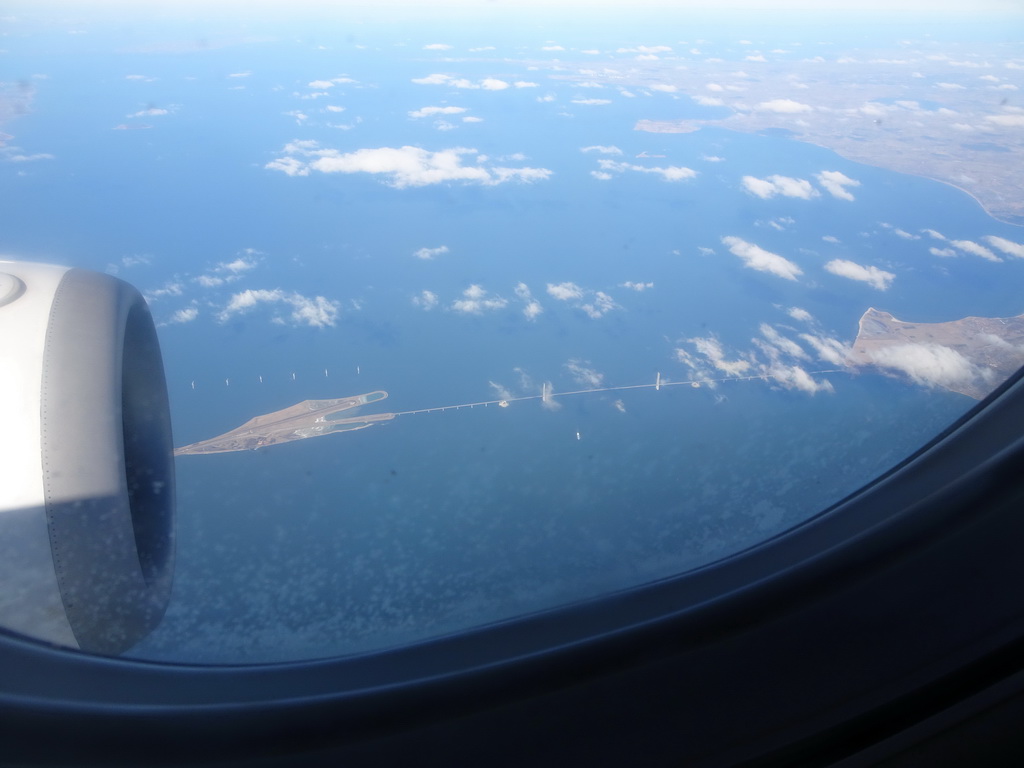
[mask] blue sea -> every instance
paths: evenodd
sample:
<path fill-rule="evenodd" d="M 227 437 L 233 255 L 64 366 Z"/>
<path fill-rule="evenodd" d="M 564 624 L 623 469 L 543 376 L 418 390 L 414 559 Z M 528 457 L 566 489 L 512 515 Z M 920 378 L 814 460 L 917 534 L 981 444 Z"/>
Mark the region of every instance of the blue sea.
<path fill-rule="evenodd" d="M 467 56 L 422 50 L 434 35 L 371 29 L 348 35 L 307 28 L 293 34 L 187 50 L 126 45 L 129 31 L 67 42 L 57 35 L 9 44 L 9 70 L 34 91 L 30 110 L 3 126 L 12 144 L 54 159 L 0 168 L 0 246 L 7 255 L 113 272 L 147 294 L 159 331 L 178 446 L 209 438 L 298 401 L 386 390 L 390 398 L 366 410 L 397 412 L 536 395 L 551 381 L 557 410 L 533 400 L 399 417 L 368 429 L 254 451 L 178 458 L 177 564 L 172 600 L 161 626 L 130 653 L 141 658 L 188 661 L 269 661 L 354 653 L 422 639 L 671 576 L 747 548 L 824 510 L 903 460 L 976 404 L 964 396 L 865 371 L 815 374 L 834 391 L 804 392 L 761 379 L 556 396 L 561 392 L 693 379 L 676 350 L 694 351 L 692 338 L 715 338 L 732 361 L 756 354 L 763 323 L 794 339 L 808 331 L 850 344 L 868 306 L 919 322 L 1020 314 L 1020 263 L 933 257 L 925 229 L 940 230 L 949 240 L 1022 239 L 1022 229 L 994 220 L 967 194 L 937 182 L 852 162 L 818 146 L 712 128 L 672 135 L 633 130 L 638 119 L 720 118 L 722 110 L 661 94 L 591 106 L 571 103 L 614 91 L 582 88 L 529 68 L 545 36 L 496 39 L 499 50 Z M 463 163 L 550 169 L 547 180 L 486 186 L 457 182 L 399 189 L 372 173 L 288 175 L 267 166 L 298 140 L 346 153 L 378 147 L 471 148 Z M 859 181 L 853 202 L 832 197 L 759 199 L 741 190 L 741 176 L 810 178 L 827 169 Z M 286 298 L 223 315 L 232 295 L 259 290 L 335 303 L 333 322 L 317 328 L 293 317 Z M 795 282 L 746 267 L 721 240 L 738 237 L 797 263 L 804 273 Z M 834 258 L 875 265 L 896 276 L 885 292 L 822 270 Z M 492 92 L 412 83 L 448 71 L 468 80 L 537 81 L 539 85 Z M 617 163 L 691 167 L 697 177 L 677 182 L 630 169 L 595 179 L 601 157 Z M 429 106 L 458 106 L 449 131 L 407 113 Z M 501 306 L 467 314 L 454 308 L 473 285 Z M 558 301 L 547 286 L 577 285 L 584 299 Z M 519 283 L 544 307 L 535 319 L 526 318 Z M 595 318 L 584 308 L 600 291 L 614 304 Z M 313 100 L 308 82 L 348 78 Z M 796 306 L 815 318 L 807 327 L 787 313 Z M 618 156 L 580 151 L 587 146 L 617 146 Z M 836 367 L 809 357 L 801 365 L 809 372 Z M 416 250 L 443 247 L 432 259 L 416 258 Z M 599 377 L 599 387 L 580 381 L 580 369 Z M 606 28 L 600 44 L 620 45 Z"/>

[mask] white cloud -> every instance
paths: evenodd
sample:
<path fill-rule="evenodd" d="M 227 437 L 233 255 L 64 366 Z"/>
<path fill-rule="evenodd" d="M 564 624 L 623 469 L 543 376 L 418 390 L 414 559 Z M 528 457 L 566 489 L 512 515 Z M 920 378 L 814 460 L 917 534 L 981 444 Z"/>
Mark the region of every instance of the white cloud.
<path fill-rule="evenodd" d="M 778 255 L 765 250 L 754 244 L 733 236 L 722 237 L 722 243 L 728 247 L 730 252 L 742 259 L 748 268 L 770 273 L 788 280 L 795 281 L 802 271 L 796 264 Z"/>
<path fill-rule="evenodd" d="M 524 283 L 518 283 L 515 288 L 515 296 L 525 304 L 521 311 L 530 322 L 544 312 L 544 307 L 530 294 L 528 286 Z"/>
<path fill-rule="evenodd" d="M 329 80 L 315 80 L 308 83 L 308 87 L 315 89 L 328 89 L 334 87 L 335 83 Z"/>
<path fill-rule="evenodd" d="M 840 243 L 840 241 L 837 237 L 829 235 L 825 235 L 827 236 L 822 236 L 822 240 L 829 243 L 836 244 Z"/>
<path fill-rule="evenodd" d="M 662 175 L 663 180 L 671 182 L 686 180 L 697 176 L 698 172 L 687 167 L 678 166 L 656 167 L 650 167 L 615 161 L 603 158 L 598 161 L 601 169 L 606 172 L 617 172 L 632 171 Z"/>
<path fill-rule="evenodd" d="M 915 383 L 926 386 L 952 388 L 970 383 L 982 373 L 970 361 L 951 348 L 936 344 L 926 343 L 920 344 L 909 343 L 882 347 L 871 351 L 867 357 L 869 362 L 881 367 L 900 372 L 910 377 Z"/>
<path fill-rule="evenodd" d="M 489 385 L 494 392 L 497 399 L 507 401 L 516 399 L 514 394 L 510 389 L 499 383 L 493 381 L 489 381 Z"/>
<path fill-rule="evenodd" d="M 240 257 L 230 262 L 224 262 L 217 264 L 214 271 L 223 273 L 227 272 L 235 275 L 239 275 L 256 267 L 256 261 Z M 247 255 L 259 255 L 259 252 L 251 251 Z"/>
<path fill-rule="evenodd" d="M 472 284 L 462 292 L 463 298 L 452 303 L 450 310 L 466 314 L 481 314 L 486 311 L 492 311 L 504 308 L 508 305 L 508 300 L 498 296 L 492 296 L 481 286 L 477 284 Z"/>
<path fill-rule="evenodd" d="M 589 389 L 593 389 L 600 388 L 603 384 L 603 375 L 592 368 L 589 361 L 577 359 L 571 359 L 563 365 L 576 382 L 578 384 Z"/>
<path fill-rule="evenodd" d="M 850 364 L 851 356 L 850 348 L 838 340 L 828 337 L 818 336 L 810 334 L 801 334 L 800 337 L 814 349 L 819 359 L 838 366 L 845 366 Z"/>
<path fill-rule="evenodd" d="M 860 181 L 849 178 L 839 171 L 823 171 L 815 176 L 819 184 L 834 197 L 852 202 L 855 198 L 845 187 L 860 187 Z"/>
<path fill-rule="evenodd" d="M 523 313 L 529 320 L 533 320 L 544 311 L 542 306 L 537 300 L 530 300 L 523 309 Z"/>
<path fill-rule="evenodd" d="M 129 118 L 147 117 L 160 116 L 170 114 L 170 110 L 163 108 L 152 107 L 150 108 L 144 109 L 126 116 Z"/>
<path fill-rule="evenodd" d="M 515 81 L 511 84 L 516 88 L 528 88 L 539 87 L 538 83 L 530 81 Z"/>
<path fill-rule="evenodd" d="M 460 114 L 468 111 L 467 108 L 451 106 L 428 106 L 417 110 L 410 111 L 407 113 L 410 118 L 416 119 L 438 115 L 449 115 Z"/>
<path fill-rule="evenodd" d="M 438 43 L 431 44 L 423 45 L 423 50 L 431 50 L 442 51 L 451 50 L 452 46 L 448 44 Z"/>
<path fill-rule="evenodd" d="M 664 84 L 655 84 L 650 86 L 650 90 L 668 93 L 675 93 L 678 91 L 678 87 L 674 85 Z"/>
<path fill-rule="evenodd" d="M 413 78 L 412 83 L 427 85 L 446 85 L 460 89 L 485 90 L 495 91 L 504 90 L 511 86 L 508 82 L 495 78 L 485 78 L 476 82 L 463 78 L 456 78 L 446 74 L 437 73 L 421 78 Z"/>
<path fill-rule="evenodd" d="M 893 233 L 899 237 L 903 239 L 910 240 L 916 240 L 920 239 L 920 235 L 915 235 L 905 231 L 899 228 L 893 228 Z"/>
<path fill-rule="evenodd" d="M 1005 127 L 1024 127 L 1024 115 L 1020 114 L 1010 114 L 1008 115 L 991 115 L 984 118 L 988 121 L 994 124 Z"/>
<path fill-rule="evenodd" d="M 764 339 L 754 339 L 754 343 L 767 353 L 772 360 L 776 360 L 781 356 L 787 356 L 799 359 L 807 359 L 808 355 L 797 343 L 781 334 L 768 323 L 760 323 L 759 330 Z"/>
<path fill-rule="evenodd" d="M 596 319 L 613 310 L 619 308 L 611 296 L 602 291 L 591 291 L 571 282 L 557 284 L 548 283 L 546 287 L 547 293 L 557 300 L 571 302 L 573 306 L 584 311 L 591 319 Z M 590 297 L 590 301 L 584 301 L 586 297 Z"/>
<path fill-rule="evenodd" d="M 942 249 L 934 247 L 929 247 L 929 254 L 939 257 L 947 258 L 956 257 L 957 255 L 956 251 L 951 248 L 944 248 Z"/>
<path fill-rule="evenodd" d="M 784 231 L 788 225 L 795 224 L 795 220 L 791 217 L 776 217 L 765 222 L 762 220 L 755 221 L 755 225 L 759 226 L 763 226 L 765 223 L 772 228 L 778 231 Z"/>
<path fill-rule="evenodd" d="M 428 247 L 424 247 L 417 250 L 413 253 L 414 257 L 424 260 L 429 260 L 434 258 L 435 256 L 445 254 L 449 252 L 449 248 L 445 245 L 440 245 L 442 246 L 432 248 Z"/>
<path fill-rule="evenodd" d="M 807 180 L 777 175 L 773 175 L 765 179 L 748 176 L 742 177 L 741 184 L 746 191 L 763 199 L 768 199 L 777 195 L 807 199 L 814 197 L 820 194 Z"/>
<path fill-rule="evenodd" d="M 591 171 L 590 174 L 593 177 L 599 180 L 606 181 L 611 179 L 614 177 L 609 173 L 601 171 Z"/>
<path fill-rule="evenodd" d="M 542 305 L 537 301 L 533 299 L 529 288 L 525 283 L 521 282 L 515 286 L 514 291 L 516 296 L 526 304 L 523 309 L 523 313 L 527 319 L 532 321 L 544 311 Z"/>
<path fill-rule="evenodd" d="M 266 164 L 265 168 L 273 170 L 278 170 L 283 172 L 290 176 L 308 176 L 310 171 L 308 166 L 302 161 L 294 157 L 282 157 L 274 160 Z"/>
<path fill-rule="evenodd" d="M 569 301 L 582 299 L 583 295 L 583 289 L 575 283 L 568 282 L 557 284 L 548 283 L 546 287 L 549 295 L 556 299 L 564 301 Z"/>
<path fill-rule="evenodd" d="M 986 236 L 984 239 L 991 245 L 1009 255 L 1019 258 L 1024 258 L 1024 244 L 1017 243 L 998 236 Z"/>
<path fill-rule="evenodd" d="M 121 263 L 124 267 L 129 268 L 141 265 L 147 265 L 152 263 L 152 257 L 147 254 L 132 254 L 122 257 Z"/>
<path fill-rule="evenodd" d="M 610 99 L 591 98 L 586 99 L 577 99 L 571 100 L 571 103 L 579 105 L 606 105 L 612 103 Z"/>
<path fill-rule="evenodd" d="M 345 108 L 341 106 L 331 105 L 326 105 L 325 108 L 328 111 L 334 113 L 339 113 L 345 111 Z"/>
<path fill-rule="evenodd" d="M 4 154 L 2 159 L 8 162 L 20 163 L 25 162 L 33 162 L 43 160 L 52 160 L 56 158 L 53 154 L 45 153 L 23 154 L 17 153 L 15 154 Z"/>
<path fill-rule="evenodd" d="M 291 320 L 296 323 L 315 327 L 334 326 L 339 305 L 320 296 L 310 299 L 293 293 L 284 300 L 292 306 Z"/>
<path fill-rule="evenodd" d="M 998 262 L 1003 260 L 989 249 L 975 242 L 967 240 L 952 240 L 950 244 L 963 251 L 981 257 L 990 261 Z"/>
<path fill-rule="evenodd" d="M 199 309 L 195 307 L 189 307 L 176 311 L 168 322 L 176 324 L 191 322 L 197 318 L 199 314 Z"/>
<path fill-rule="evenodd" d="M 655 283 L 651 282 L 638 282 L 628 281 L 621 284 L 619 286 L 639 292 L 641 292 L 653 288 Z"/>
<path fill-rule="evenodd" d="M 555 411 L 561 409 L 562 404 L 553 399 L 554 390 L 551 382 L 547 381 L 542 384 L 542 397 L 541 406 L 548 410 Z"/>
<path fill-rule="evenodd" d="M 700 105 L 705 106 L 723 106 L 725 102 L 722 99 L 714 97 L 696 96 L 692 96 L 693 100 Z"/>
<path fill-rule="evenodd" d="M 563 46 L 559 45 L 547 45 L 541 47 L 541 51 L 554 52 L 558 52 L 567 50 Z"/>
<path fill-rule="evenodd" d="M 935 230 L 925 228 L 927 229 L 920 230 L 934 239 L 942 241 L 946 241 L 947 239 L 943 234 Z"/>
<path fill-rule="evenodd" d="M 292 176 L 304 176 L 315 170 L 324 173 L 366 173 L 386 176 L 390 185 L 396 188 L 404 188 L 459 181 L 490 186 L 510 181 L 531 182 L 546 179 L 552 174 L 548 169 L 527 167 L 513 168 L 500 166 L 464 165 L 461 159 L 467 155 L 477 156 L 476 149 L 457 147 L 433 152 L 414 146 L 370 148 L 343 153 L 333 149 L 320 149 L 314 141 L 292 142 L 283 149 L 288 156 L 271 161 L 264 167 L 282 171 Z M 308 159 L 302 161 L 295 154 Z"/>
<path fill-rule="evenodd" d="M 792 307 L 787 310 L 787 314 L 794 319 L 803 322 L 809 322 L 813 321 L 813 316 L 807 310 L 797 307 Z"/>
<path fill-rule="evenodd" d="M 641 45 L 629 48 L 625 47 L 617 48 L 616 53 L 641 53 L 646 54 L 667 53 L 672 51 L 671 46 L 659 45 L 652 46 Z"/>
<path fill-rule="evenodd" d="M 864 266 L 848 260 L 836 259 L 827 263 L 824 268 L 830 273 L 853 280 L 864 282 L 879 290 L 886 290 L 895 278 L 894 274 L 877 268 L 873 266 Z"/>
<path fill-rule="evenodd" d="M 591 319 L 598 319 L 610 311 L 620 307 L 614 301 L 611 296 L 601 291 L 596 291 L 592 302 L 581 304 L 580 307 Z"/>
<path fill-rule="evenodd" d="M 227 304 L 217 316 L 222 323 L 236 314 L 247 312 L 260 304 L 274 304 L 281 303 L 290 308 L 291 312 L 287 319 L 281 316 L 275 316 L 272 321 L 283 324 L 291 323 L 299 325 L 305 324 L 311 327 L 334 326 L 339 306 L 337 302 L 331 301 L 321 296 L 310 298 L 294 292 L 288 293 L 280 289 L 266 290 L 254 290 L 250 289 L 233 295 Z"/>
<path fill-rule="evenodd" d="M 439 74 L 432 74 L 422 78 L 416 78 L 412 79 L 412 83 L 430 85 L 444 84 L 453 79 L 449 75 L 437 73 Z"/>
<path fill-rule="evenodd" d="M 710 361 L 714 367 L 731 376 L 738 376 L 748 371 L 751 365 L 750 361 L 739 359 L 730 361 L 726 359 L 725 353 L 719 341 L 715 337 L 698 338 L 700 337 L 686 340 L 695 346 L 698 352 Z M 679 352 L 686 350 L 677 350 L 677 357 Z"/>
<path fill-rule="evenodd" d="M 944 82 L 936 82 L 936 87 L 946 90 L 962 90 L 966 87 L 960 84 Z"/>
<path fill-rule="evenodd" d="M 145 292 L 145 298 L 150 302 L 166 296 L 180 296 L 183 292 L 183 287 L 180 283 L 174 282 L 170 282 L 160 288 Z"/>
<path fill-rule="evenodd" d="M 796 389 L 810 394 L 814 394 L 820 391 L 833 392 L 834 389 L 829 381 L 817 382 L 802 367 L 777 363 L 761 370 L 765 375 L 769 376 L 786 389 Z"/>
<path fill-rule="evenodd" d="M 759 103 L 755 108 L 762 110 L 785 114 L 803 113 L 812 111 L 814 107 L 789 99 L 775 99 Z"/>
<path fill-rule="evenodd" d="M 484 121 L 484 119 L 476 116 L 465 116 L 461 119 L 463 123 L 480 123 Z"/>
<path fill-rule="evenodd" d="M 590 146 L 584 147 L 579 151 L 586 153 L 595 152 L 602 154 L 617 155 L 622 155 L 622 150 L 613 145 L 606 146 L 602 145 L 594 145 Z"/>
<path fill-rule="evenodd" d="M 264 302 L 274 302 L 282 300 L 284 296 L 284 292 L 279 289 L 271 290 L 252 290 L 250 289 L 237 294 L 234 294 L 222 313 L 222 319 L 225 319 L 234 313 L 244 311 Z"/>
<path fill-rule="evenodd" d="M 419 295 L 412 298 L 412 303 L 416 306 L 428 311 L 436 307 L 439 301 L 437 294 L 428 290 L 423 290 Z"/>

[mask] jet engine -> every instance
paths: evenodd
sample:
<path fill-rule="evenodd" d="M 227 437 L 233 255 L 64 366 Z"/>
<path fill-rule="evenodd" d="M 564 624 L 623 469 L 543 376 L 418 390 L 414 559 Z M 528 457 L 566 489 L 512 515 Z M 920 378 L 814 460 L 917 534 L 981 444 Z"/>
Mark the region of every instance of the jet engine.
<path fill-rule="evenodd" d="M 163 366 L 154 324 L 144 298 L 130 285 L 109 275 L 48 265 L 0 260 L 0 612 L 0 628 L 91 653 L 117 654 L 131 647 L 161 620 L 169 598 L 173 573 L 175 492 L 169 408 Z"/>

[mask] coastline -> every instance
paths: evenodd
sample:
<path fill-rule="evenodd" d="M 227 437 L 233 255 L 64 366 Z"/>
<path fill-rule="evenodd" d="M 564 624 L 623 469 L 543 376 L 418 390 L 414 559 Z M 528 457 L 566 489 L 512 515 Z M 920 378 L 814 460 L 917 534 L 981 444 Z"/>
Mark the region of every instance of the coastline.
<path fill-rule="evenodd" d="M 985 213 L 994 220 L 1007 225 L 1024 228 L 1024 213 L 1001 212 L 989 205 L 976 193 L 950 180 L 926 172 L 903 170 L 888 164 L 861 157 L 854 157 L 840 149 L 802 136 L 792 136 L 792 140 L 813 145 L 832 152 L 845 160 L 885 170 L 926 179 L 947 185 L 967 195 L 978 204 Z M 748 130 L 732 125 L 727 125 L 722 121 L 706 121 L 702 122 L 688 119 L 680 121 L 674 130 L 657 129 L 652 126 L 669 126 L 672 121 L 637 120 L 633 130 L 655 133 L 692 133 L 707 127 L 720 128 L 734 132 L 754 136 L 764 129 Z"/>

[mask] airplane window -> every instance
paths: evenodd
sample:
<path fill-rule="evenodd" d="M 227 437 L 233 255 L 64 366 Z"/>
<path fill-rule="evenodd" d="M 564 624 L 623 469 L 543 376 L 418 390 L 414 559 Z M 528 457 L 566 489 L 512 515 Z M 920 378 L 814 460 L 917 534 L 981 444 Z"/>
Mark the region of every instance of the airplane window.
<path fill-rule="evenodd" d="M 741 15 L 657 4 L 582 16 L 583 4 L 452 4 L 449 11 L 403 7 L 168 5 L 14 3 L 3 13 L 0 130 L 0 329 L 13 339 L 12 310 L 41 291 L 16 265 L 46 263 L 110 274 L 139 288 L 153 315 L 167 382 L 177 494 L 173 555 L 158 541 L 142 559 L 145 574 L 173 556 L 173 582 L 163 618 L 124 653 L 139 659 L 212 663 L 305 659 L 381 649 L 508 619 L 685 573 L 762 543 L 805 522 L 898 465 L 967 412 L 1024 364 L 1024 197 L 1024 52 L 1020 11 L 994 2 L 973 5 L 968 20 L 950 3 L 920 12 L 777 13 L 758 3 Z M 11 352 L 2 361 L 4 377 L 20 370 Z"/>

